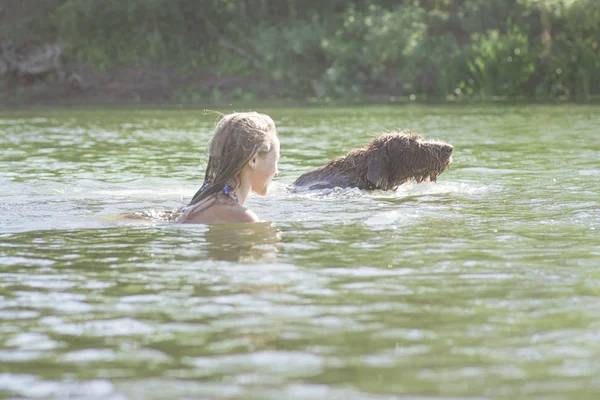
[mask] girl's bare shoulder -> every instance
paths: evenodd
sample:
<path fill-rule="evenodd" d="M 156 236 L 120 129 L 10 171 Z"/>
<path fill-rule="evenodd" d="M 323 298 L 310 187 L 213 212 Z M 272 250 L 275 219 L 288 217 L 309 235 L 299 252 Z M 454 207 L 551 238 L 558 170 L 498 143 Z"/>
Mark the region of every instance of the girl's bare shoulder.
<path fill-rule="evenodd" d="M 217 204 L 216 207 L 221 207 L 218 211 L 219 215 L 225 223 L 245 223 L 258 222 L 260 221 L 256 214 L 250 210 L 238 204 Z"/>
<path fill-rule="evenodd" d="M 198 212 L 181 222 L 188 223 L 210 224 L 231 223 L 245 223 L 258 222 L 260 221 L 255 213 L 238 204 L 229 204 L 215 203 L 201 211 Z"/>

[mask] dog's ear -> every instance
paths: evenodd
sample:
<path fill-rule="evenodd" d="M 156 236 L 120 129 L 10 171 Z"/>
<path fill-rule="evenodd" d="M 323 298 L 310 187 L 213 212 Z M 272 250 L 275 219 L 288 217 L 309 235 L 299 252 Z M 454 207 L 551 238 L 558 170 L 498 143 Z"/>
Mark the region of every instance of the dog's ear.
<path fill-rule="evenodd" d="M 383 153 L 382 148 L 373 150 L 369 156 L 367 164 L 367 179 L 375 186 L 380 189 L 387 187 L 388 178 L 384 166 L 385 159 Z"/>

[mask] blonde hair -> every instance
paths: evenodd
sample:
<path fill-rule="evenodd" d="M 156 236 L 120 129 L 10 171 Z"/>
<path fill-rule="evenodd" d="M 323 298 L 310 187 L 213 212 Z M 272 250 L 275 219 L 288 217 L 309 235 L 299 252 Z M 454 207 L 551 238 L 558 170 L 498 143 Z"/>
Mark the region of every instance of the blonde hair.
<path fill-rule="evenodd" d="M 209 157 L 203 184 L 190 201 L 189 205 L 195 204 L 202 200 L 222 192 L 226 184 L 232 185 L 231 190 L 235 190 L 239 185 L 239 175 L 245 165 L 256 155 L 264 155 L 270 151 L 273 143 L 272 138 L 277 135 L 274 121 L 268 115 L 255 112 L 225 114 L 217 125 L 209 144 Z"/>

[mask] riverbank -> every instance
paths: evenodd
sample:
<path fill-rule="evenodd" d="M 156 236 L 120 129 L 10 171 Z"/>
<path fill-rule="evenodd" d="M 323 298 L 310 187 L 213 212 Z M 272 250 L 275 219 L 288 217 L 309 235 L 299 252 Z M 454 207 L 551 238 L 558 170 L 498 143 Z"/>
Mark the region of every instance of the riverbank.
<path fill-rule="evenodd" d="M 230 1 L 216 0 L 208 8 L 204 3 L 179 0 L 84 1 L 74 0 L 50 0 L 44 1 L 0 0 L 0 107 L 125 104 L 210 104 L 263 101 L 330 102 L 461 101 L 531 100 L 585 102 L 600 95 L 599 1 L 595 0 L 559 0 L 555 2 L 518 2 L 509 6 L 481 0 L 470 2 L 414 2 L 392 5 L 384 0 L 315 2 L 298 7 L 298 2 L 266 0 L 242 2 L 236 7 Z M 62 80 L 48 75 L 64 75 Z"/>
<path fill-rule="evenodd" d="M 567 103 L 573 101 L 566 96 L 529 98 L 525 97 L 481 97 L 454 95 L 442 100 L 421 95 L 408 95 L 380 89 L 350 97 L 337 98 L 295 97 L 287 94 L 283 86 L 258 76 L 245 76 L 239 75 L 221 76 L 215 73 L 199 70 L 178 71 L 174 69 L 155 67 L 149 68 L 117 67 L 101 72 L 89 64 L 69 65 L 69 70 L 78 77 L 77 84 L 66 80 L 61 81 L 56 77 L 30 82 L 15 82 L 8 79 L 0 80 L 0 109 L 68 107 L 137 106 L 202 105 L 257 104 L 282 105 L 290 106 L 324 104 L 396 104 L 422 102 L 439 104 L 448 103 Z M 592 96 L 584 103 L 597 103 L 600 99 L 596 96 Z"/>
<path fill-rule="evenodd" d="M 264 83 L 252 76 L 220 76 L 214 73 L 197 70 L 179 71 L 172 69 L 157 67 L 146 68 L 126 67 L 117 67 L 101 72 L 89 64 L 69 65 L 70 74 L 77 77 L 76 81 L 50 77 L 32 82 L 10 80 L 7 78 L 0 82 L 0 107 L 7 108 L 83 105 L 88 106 L 149 104 L 216 103 L 232 100 L 271 100 L 277 97 L 271 94 L 271 90 L 275 89 L 272 84 Z"/>

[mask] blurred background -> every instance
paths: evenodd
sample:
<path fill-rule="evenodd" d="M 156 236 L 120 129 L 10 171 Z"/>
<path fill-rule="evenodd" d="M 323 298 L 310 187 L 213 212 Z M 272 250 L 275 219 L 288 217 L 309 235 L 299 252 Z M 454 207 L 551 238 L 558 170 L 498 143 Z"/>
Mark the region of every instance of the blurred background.
<path fill-rule="evenodd" d="M 218 103 L 232 100 L 355 101 L 378 101 L 391 102 L 411 100 L 516 99 L 587 101 L 600 94 L 600 1 L 594 0 L 187 0 L 0 0 L 0 105 L 80 103 Z"/>

